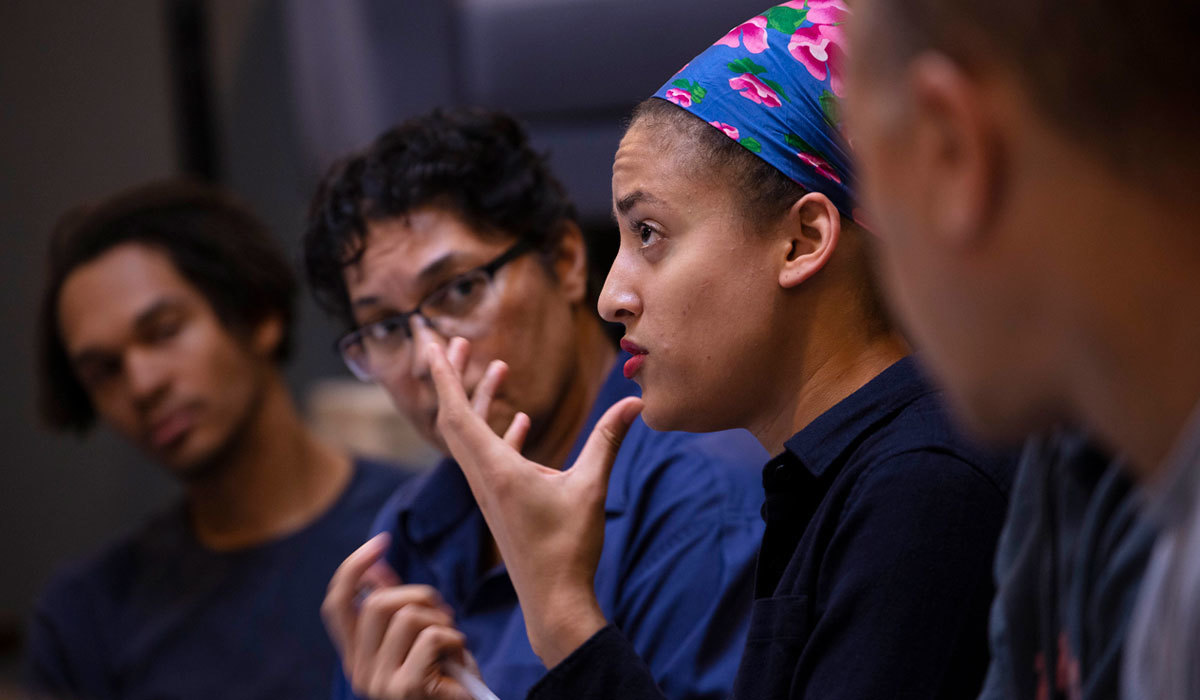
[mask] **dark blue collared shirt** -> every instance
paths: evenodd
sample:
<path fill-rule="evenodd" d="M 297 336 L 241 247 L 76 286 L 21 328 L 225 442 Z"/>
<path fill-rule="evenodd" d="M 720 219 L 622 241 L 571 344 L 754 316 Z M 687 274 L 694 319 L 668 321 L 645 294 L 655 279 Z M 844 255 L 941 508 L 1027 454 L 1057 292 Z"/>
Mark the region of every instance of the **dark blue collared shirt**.
<path fill-rule="evenodd" d="M 935 392 L 922 379 L 910 358 L 899 361 L 798 432 L 763 470 L 766 528 L 758 564 L 751 625 L 732 697 L 744 699 L 967 699 L 978 694 L 988 661 L 986 626 L 991 593 L 991 561 L 1004 516 L 1014 460 L 984 453 L 966 442 L 952 429 Z M 673 696 L 667 688 L 656 688 L 617 624 L 604 628 L 549 673 L 530 693 L 529 698 L 640 700 Z"/>
<path fill-rule="evenodd" d="M 757 468 L 767 456 L 761 445 L 743 430 L 703 435 L 653 431 L 639 419 L 631 427 L 614 464 L 607 497 L 604 546 L 595 581 L 596 594 L 606 618 L 619 626 L 648 665 L 652 678 L 673 698 L 723 698 L 733 684 L 752 599 L 754 558 L 763 527 L 759 513 L 762 491 Z M 373 532 L 388 531 L 394 536 L 387 559 L 405 582 L 433 585 L 448 603 L 488 686 L 503 700 L 520 699 L 546 670 L 532 650 L 514 589 L 503 565 L 481 571 L 487 527 L 457 464 L 447 458 L 430 473 L 400 489 L 381 511 Z M 572 464 L 601 414 L 620 399 L 638 393 L 637 385 L 622 376 L 623 355 L 606 379 L 567 461 Z M 339 671 L 334 698 L 354 697 Z"/>

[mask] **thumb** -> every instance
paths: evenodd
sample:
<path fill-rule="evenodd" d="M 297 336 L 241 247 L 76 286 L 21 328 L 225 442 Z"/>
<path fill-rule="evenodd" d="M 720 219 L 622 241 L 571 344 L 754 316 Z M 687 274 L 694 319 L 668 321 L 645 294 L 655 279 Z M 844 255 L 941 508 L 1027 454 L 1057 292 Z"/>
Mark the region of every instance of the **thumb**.
<path fill-rule="evenodd" d="M 632 423 L 641 412 L 643 406 L 642 399 L 635 397 L 627 397 L 609 408 L 597 422 L 573 467 L 572 472 L 583 471 L 590 477 L 595 478 L 606 484 L 618 451 Z"/>

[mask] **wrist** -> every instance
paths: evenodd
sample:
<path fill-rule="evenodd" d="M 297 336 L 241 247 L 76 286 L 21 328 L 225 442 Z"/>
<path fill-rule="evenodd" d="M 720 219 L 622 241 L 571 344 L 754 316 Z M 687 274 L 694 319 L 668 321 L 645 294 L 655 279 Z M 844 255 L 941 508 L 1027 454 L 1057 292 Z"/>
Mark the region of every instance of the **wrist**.
<path fill-rule="evenodd" d="M 527 616 L 527 629 L 533 650 L 548 670 L 556 666 L 608 623 L 594 595 L 590 592 L 586 597 L 555 601 L 548 605 L 535 616 Z"/>

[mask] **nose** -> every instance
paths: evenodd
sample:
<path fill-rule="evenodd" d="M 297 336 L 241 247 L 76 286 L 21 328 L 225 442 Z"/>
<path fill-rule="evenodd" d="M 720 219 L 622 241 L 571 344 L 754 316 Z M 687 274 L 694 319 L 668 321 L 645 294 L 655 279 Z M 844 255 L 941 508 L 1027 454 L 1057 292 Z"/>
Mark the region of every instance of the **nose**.
<path fill-rule="evenodd" d="M 411 335 L 409 354 L 410 375 L 414 379 L 422 380 L 431 377 L 427 355 L 427 347 L 430 342 L 438 343 L 444 350 L 448 340 L 444 338 L 420 316 L 414 315 L 409 319 Z"/>
<path fill-rule="evenodd" d="M 642 302 L 634 287 L 631 271 L 625 261 L 622 253 L 618 253 L 599 296 L 598 307 L 601 316 L 608 322 L 627 323 L 642 313 Z"/>
<path fill-rule="evenodd" d="M 169 384 L 170 372 L 162 358 L 152 351 L 137 348 L 129 350 L 124 359 L 124 373 L 131 396 L 137 406 L 143 409 L 150 408 L 164 395 Z"/>

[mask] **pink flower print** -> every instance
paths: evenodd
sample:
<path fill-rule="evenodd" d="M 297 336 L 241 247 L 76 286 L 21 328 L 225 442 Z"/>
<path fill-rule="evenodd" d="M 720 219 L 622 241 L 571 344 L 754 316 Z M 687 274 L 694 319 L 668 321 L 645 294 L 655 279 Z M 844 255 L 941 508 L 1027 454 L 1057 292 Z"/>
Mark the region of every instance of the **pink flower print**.
<path fill-rule="evenodd" d="M 739 130 L 735 127 L 726 123 L 716 121 L 712 121 L 708 123 L 721 131 L 726 135 L 735 141 L 739 140 L 740 136 Z"/>
<path fill-rule="evenodd" d="M 807 0 L 808 11 L 806 16 L 807 20 L 813 24 L 838 24 L 849 19 L 850 11 L 843 0 Z"/>
<path fill-rule="evenodd" d="M 819 24 L 798 29 L 792 36 L 788 48 L 790 54 L 808 69 L 813 78 L 823 81 L 829 75 L 833 93 L 840 97 L 844 96 L 842 73 L 845 54 L 843 46 L 844 40 L 840 27 L 827 24 Z"/>
<path fill-rule="evenodd" d="M 668 100 L 682 107 L 686 108 L 692 106 L 692 97 L 691 93 L 685 90 L 677 88 L 671 88 L 666 91 L 665 95 Z"/>
<path fill-rule="evenodd" d="M 750 73 L 744 73 L 729 80 L 729 87 L 744 97 L 758 104 L 762 104 L 772 108 L 779 107 L 782 103 L 776 91 L 767 85 L 754 75 Z"/>
<path fill-rule="evenodd" d="M 819 174 L 834 182 L 841 184 L 842 180 L 828 162 L 810 153 L 798 152 L 797 157 L 810 166 Z"/>
<path fill-rule="evenodd" d="M 738 48 L 739 40 L 746 50 L 753 54 L 761 53 L 768 48 L 766 28 L 768 23 L 767 18 L 759 15 L 736 27 L 714 44 Z"/>

